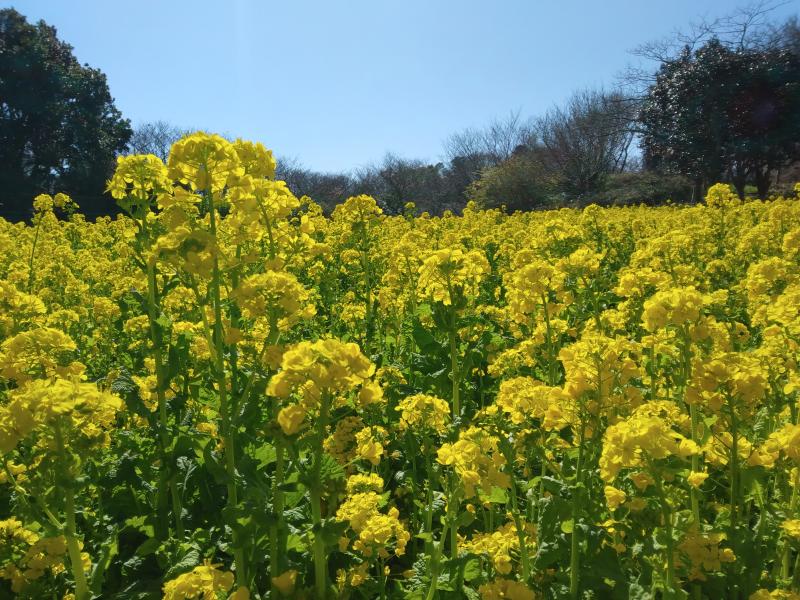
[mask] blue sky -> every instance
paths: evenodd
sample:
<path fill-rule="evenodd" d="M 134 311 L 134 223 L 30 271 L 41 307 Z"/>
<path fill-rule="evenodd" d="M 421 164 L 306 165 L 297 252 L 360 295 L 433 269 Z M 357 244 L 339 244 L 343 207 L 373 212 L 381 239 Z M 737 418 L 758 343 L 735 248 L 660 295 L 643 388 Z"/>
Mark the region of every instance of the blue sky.
<path fill-rule="evenodd" d="M 660 38 L 702 16 L 714 18 L 736 8 L 737 0 L 482 0 L 261 1 L 257 0 L 18 0 L 9 4 L 34 21 L 42 19 L 57 27 L 60 37 L 74 46 L 77 59 L 105 72 L 118 107 L 134 123 L 162 119 L 183 127 L 197 127 L 261 141 L 280 155 L 295 157 L 308 167 L 323 170 L 348 170 L 380 159 L 388 150 L 407 157 L 436 160 L 442 156 L 442 141 L 451 133 L 518 111 L 524 116 L 539 114 L 581 87 L 609 85 L 632 58 L 628 51 L 641 43 Z M 800 0 L 789 1 L 774 12 L 777 19 L 800 11 Z"/>

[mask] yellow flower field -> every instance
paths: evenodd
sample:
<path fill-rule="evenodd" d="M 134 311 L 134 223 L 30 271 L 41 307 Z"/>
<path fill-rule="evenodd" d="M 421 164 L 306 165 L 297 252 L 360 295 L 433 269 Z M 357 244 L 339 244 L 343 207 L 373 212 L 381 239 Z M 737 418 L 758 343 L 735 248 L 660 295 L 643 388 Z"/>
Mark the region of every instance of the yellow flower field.
<path fill-rule="evenodd" d="M 469 205 L 462 216 L 416 214 L 411 203 L 402 215 L 386 216 L 370 196 L 352 197 L 326 217 L 318 205 L 274 180 L 275 160 L 262 145 L 197 132 L 174 144 L 167 166 L 153 155 L 121 157 L 108 187 L 125 215 L 88 224 L 64 194 L 36 197 L 33 224 L 0 222 L 0 508 L 0 595 L 27 598 L 226 598 L 597 599 L 800 599 L 800 369 L 800 202 L 794 198 L 740 201 L 726 184 L 711 187 L 704 205 L 608 208 L 506 214 Z"/>

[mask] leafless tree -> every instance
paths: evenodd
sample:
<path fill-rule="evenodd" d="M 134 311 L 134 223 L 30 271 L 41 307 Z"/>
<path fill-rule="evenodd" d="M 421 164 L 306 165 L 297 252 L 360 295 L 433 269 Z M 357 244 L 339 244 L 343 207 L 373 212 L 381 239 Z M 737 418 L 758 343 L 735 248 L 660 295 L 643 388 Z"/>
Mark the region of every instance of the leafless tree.
<path fill-rule="evenodd" d="M 173 143 L 192 131 L 180 128 L 162 120 L 140 124 L 135 127 L 128 146 L 131 153 L 140 154 L 153 154 L 166 163 L 170 149 Z"/>
<path fill-rule="evenodd" d="M 276 161 L 276 179 L 285 181 L 294 194 L 298 196 L 307 196 L 322 206 L 326 211 L 330 211 L 337 204 L 343 202 L 354 193 L 354 182 L 352 177 L 344 173 L 327 173 L 314 171 L 303 166 L 298 159 L 291 157 L 278 157 Z"/>
<path fill-rule="evenodd" d="M 790 19 L 786 24 L 776 25 L 772 17 L 776 9 L 789 4 L 789 0 L 756 0 L 748 4 L 737 8 L 727 15 L 711 19 L 705 17 L 690 24 L 687 28 L 676 30 L 665 38 L 644 43 L 632 50 L 631 54 L 642 61 L 638 66 L 627 66 L 618 79 L 632 97 L 640 98 L 655 81 L 655 71 L 651 65 L 672 61 L 682 52 L 686 50 L 693 51 L 713 39 L 719 39 L 725 46 L 735 49 L 763 49 L 787 44 L 787 39 L 798 45 L 797 28 L 797 21 Z"/>
<path fill-rule="evenodd" d="M 564 192 L 579 195 L 598 190 L 607 174 L 624 172 L 628 168 L 635 131 L 632 127 L 635 116 L 635 106 L 623 95 L 617 92 L 607 92 L 600 90 L 585 90 L 573 94 L 564 106 L 553 108 L 535 122 L 536 144 L 532 150 L 548 172 L 558 177 Z"/>
<path fill-rule="evenodd" d="M 356 188 L 359 193 L 367 193 L 373 195 L 389 213 L 400 213 L 406 202 L 412 201 L 422 210 L 439 212 L 444 208 L 447 184 L 444 175 L 444 165 L 440 163 L 432 164 L 416 159 L 407 159 L 388 152 L 380 163 L 363 167 L 355 172 Z"/>
<path fill-rule="evenodd" d="M 496 119 L 483 128 L 469 128 L 463 131 L 452 135 L 445 140 L 444 144 L 445 156 L 451 161 L 459 157 L 480 157 L 484 161 L 494 165 L 508 159 L 518 147 L 526 145 L 530 140 L 532 132 L 532 125 L 530 121 L 522 118 L 519 111 L 509 113 L 508 117 Z"/>

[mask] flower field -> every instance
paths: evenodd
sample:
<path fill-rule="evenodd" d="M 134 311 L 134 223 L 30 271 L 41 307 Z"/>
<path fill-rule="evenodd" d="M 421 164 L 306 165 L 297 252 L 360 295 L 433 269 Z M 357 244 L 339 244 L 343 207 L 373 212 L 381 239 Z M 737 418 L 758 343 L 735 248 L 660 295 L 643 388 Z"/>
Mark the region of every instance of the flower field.
<path fill-rule="evenodd" d="M 508 214 L 469 205 L 461 216 L 385 215 L 370 196 L 352 197 L 329 215 L 273 178 L 276 161 L 263 146 L 197 132 L 174 144 L 167 166 L 152 154 L 121 157 L 108 187 L 125 215 L 88 224 L 64 194 L 36 197 L 33 224 L 0 222 L 0 537 L 0 597 L 244 600 L 248 598 L 575 599 L 800 599 L 800 370 L 800 201 L 791 198 L 741 202 L 726 184 L 714 186 L 700 206 L 601 208 Z"/>

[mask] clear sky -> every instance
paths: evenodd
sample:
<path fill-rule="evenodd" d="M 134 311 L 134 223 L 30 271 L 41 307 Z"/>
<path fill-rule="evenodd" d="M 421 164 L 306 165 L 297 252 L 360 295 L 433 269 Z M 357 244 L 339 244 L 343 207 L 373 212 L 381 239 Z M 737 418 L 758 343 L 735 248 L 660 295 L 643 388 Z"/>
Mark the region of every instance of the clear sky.
<path fill-rule="evenodd" d="M 60 37 L 74 46 L 78 60 L 105 71 L 117 106 L 134 124 L 162 119 L 183 127 L 197 127 L 263 142 L 279 155 L 294 157 L 306 166 L 321 170 L 348 170 L 380 159 L 389 150 L 406 157 L 436 160 L 442 155 L 442 141 L 451 133 L 518 111 L 524 116 L 539 114 L 580 87 L 609 85 L 632 58 L 628 51 L 643 42 L 661 38 L 703 16 L 711 18 L 725 14 L 741 4 L 735 0 L 306 0 L 17 0 L 8 3 L 33 21 L 43 19 L 58 29 Z M 791 0 L 776 10 L 776 19 L 800 12 L 800 0 Z"/>

